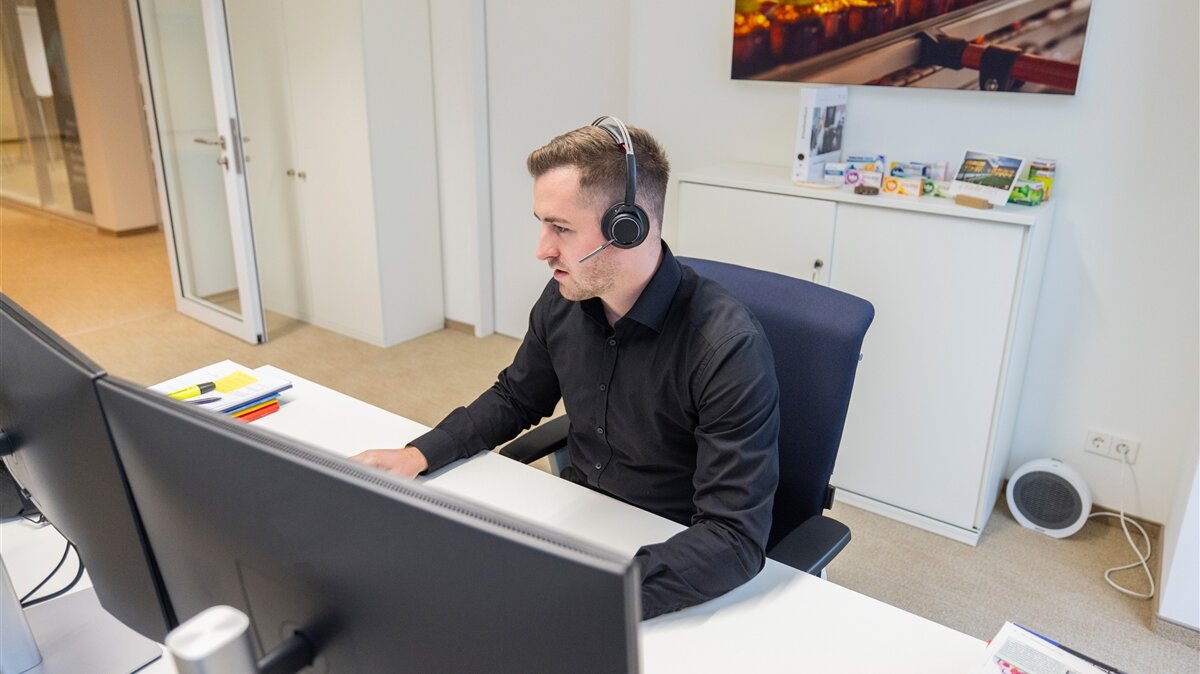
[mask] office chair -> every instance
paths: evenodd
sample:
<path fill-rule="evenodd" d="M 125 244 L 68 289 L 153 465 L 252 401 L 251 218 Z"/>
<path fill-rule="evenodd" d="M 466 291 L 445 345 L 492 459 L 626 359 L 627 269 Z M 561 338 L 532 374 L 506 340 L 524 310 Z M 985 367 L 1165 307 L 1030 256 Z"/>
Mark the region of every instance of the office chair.
<path fill-rule="evenodd" d="M 829 562 L 851 540 L 847 526 L 820 513 L 832 506 L 834 489 L 829 483 L 844 426 L 863 338 L 874 316 L 874 307 L 863 299 L 804 280 L 720 262 L 680 257 L 678 261 L 693 268 L 699 275 L 719 283 L 753 312 L 763 328 L 773 351 L 780 392 L 779 481 L 774 502 L 772 526 L 767 545 L 767 557 L 817 576 Z M 527 464 L 566 447 L 570 421 L 565 415 L 538 427 L 503 447 L 499 453 Z"/>

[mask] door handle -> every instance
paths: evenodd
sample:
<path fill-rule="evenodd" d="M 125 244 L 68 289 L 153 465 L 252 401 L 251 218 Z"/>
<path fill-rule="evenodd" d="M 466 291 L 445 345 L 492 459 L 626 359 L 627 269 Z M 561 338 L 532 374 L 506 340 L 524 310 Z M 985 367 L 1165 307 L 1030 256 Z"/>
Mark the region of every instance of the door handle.
<path fill-rule="evenodd" d="M 218 140 L 214 141 L 199 137 L 193 139 L 195 143 L 204 145 L 219 146 L 223 151 L 226 147 L 226 144 L 224 136 L 218 136 Z"/>

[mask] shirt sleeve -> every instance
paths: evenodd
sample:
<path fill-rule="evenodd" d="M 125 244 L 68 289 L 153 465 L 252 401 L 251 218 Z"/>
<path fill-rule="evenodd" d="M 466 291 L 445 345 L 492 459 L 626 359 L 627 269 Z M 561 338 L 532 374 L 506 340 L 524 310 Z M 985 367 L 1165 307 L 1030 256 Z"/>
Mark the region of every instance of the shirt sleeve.
<path fill-rule="evenodd" d="M 636 555 L 642 575 L 642 619 L 695 605 L 721 595 L 753 578 L 763 567 L 778 473 L 779 392 L 769 344 L 761 333 L 747 332 L 735 335 L 714 348 L 710 358 L 697 370 L 696 385 L 698 392 L 697 459 L 694 480 L 694 512 L 691 526 L 663 543 L 645 546 Z"/>
<path fill-rule="evenodd" d="M 432 472 L 456 460 L 489 450 L 515 437 L 522 431 L 550 415 L 561 396 L 558 380 L 552 367 L 546 342 L 545 319 L 549 310 L 550 292 L 558 291 L 549 285 L 531 311 L 529 327 L 512 363 L 499 374 L 496 383 L 467 406 L 455 409 L 433 429 L 410 443 L 421 451 L 429 463 L 428 472 Z"/>

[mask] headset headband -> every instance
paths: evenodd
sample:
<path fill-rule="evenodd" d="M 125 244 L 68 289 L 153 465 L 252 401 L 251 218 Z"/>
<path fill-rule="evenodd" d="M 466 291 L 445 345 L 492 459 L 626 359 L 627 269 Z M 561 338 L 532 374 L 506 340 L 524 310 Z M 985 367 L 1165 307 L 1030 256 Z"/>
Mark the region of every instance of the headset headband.
<path fill-rule="evenodd" d="M 624 203 L 629 206 L 635 205 L 636 187 L 636 161 L 634 157 L 633 142 L 626 126 L 620 119 L 610 116 L 600 116 L 591 125 L 604 129 L 624 149 L 626 156 L 626 186 Z"/>

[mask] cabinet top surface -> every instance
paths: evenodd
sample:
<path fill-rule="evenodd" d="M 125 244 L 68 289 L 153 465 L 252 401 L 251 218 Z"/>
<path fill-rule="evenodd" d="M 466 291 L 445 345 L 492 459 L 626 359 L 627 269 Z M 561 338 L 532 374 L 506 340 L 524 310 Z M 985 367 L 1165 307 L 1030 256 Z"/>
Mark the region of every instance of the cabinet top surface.
<path fill-rule="evenodd" d="M 783 194 L 821 200 L 960 217 L 1029 226 L 1048 222 L 1053 210 L 1053 202 L 1033 207 L 1010 205 L 988 209 L 980 209 L 959 205 L 951 199 L 935 197 L 921 197 L 917 198 L 859 195 L 845 189 L 827 189 L 798 186 L 790 181 L 791 169 L 785 166 L 732 162 L 710 166 L 681 174 L 678 179 L 680 183 L 693 183 Z"/>

